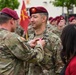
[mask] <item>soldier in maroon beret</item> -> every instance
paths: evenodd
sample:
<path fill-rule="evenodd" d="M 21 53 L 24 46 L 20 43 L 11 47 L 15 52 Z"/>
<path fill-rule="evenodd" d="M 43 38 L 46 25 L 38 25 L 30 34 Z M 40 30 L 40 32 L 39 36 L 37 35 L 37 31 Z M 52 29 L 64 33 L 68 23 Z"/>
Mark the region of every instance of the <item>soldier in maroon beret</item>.
<path fill-rule="evenodd" d="M 1 13 L 10 17 L 13 18 L 14 22 L 15 20 L 16 27 L 14 31 L 21 36 L 22 36 L 24 31 L 22 27 L 20 26 L 19 21 L 19 17 L 16 11 L 6 7 L 2 9 L 1 12 Z"/>
<path fill-rule="evenodd" d="M 9 8 L 6 7 L 2 9 L 0 13 L 3 20 L 3 16 L 7 18 L 8 19 L 6 19 L 0 22 L 6 22 L 9 18 L 9 25 L 8 23 L 9 27 L 7 25 L 6 29 L 10 29 L 8 30 L 14 32 L 15 31 L 18 24 L 18 22 L 17 22 L 19 18 L 16 11 L 13 10 Z M 11 26 L 12 23 L 12 28 Z"/>
<path fill-rule="evenodd" d="M 49 21 L 50 20 L 54 17 L 49 17 Z"/>
<path fill-rule="evenodd" d="M 42 58 L 37 61 L 37 59 L 33 60 L 32 63 L 29 63 L 29 70 L 28 75 L 55 75 L 60 72 L 59 71 L 61 65 L 56 65 L 59 64 L 61 63 L 60 58 L 58 58 L 59 56 L 58 52 L 59 54 L 60 41 L 59 37 L 55 34 L 52 32 L 52 28 L 49 28 L 53 26 L 47 24 L 48 19 L 48 15 L 49 15 L 47 10 L 45 10 L 47 9 L 41 6 L 37 6 L 39 7 L 32 7 L 29 9 L 30 15 L 31 26 L 33 27 L 34 32 L 31 32 L 29 35 L 29 40 L 33 39 L 34 38 L 40 38 L 42 40 L 43 38 L 46 42 L 46 44 L 44 48 L 43 47 L 43 51 L 44 55 L 42 57 L 41 54 L 43 53 L 39 52 L 40 54 L 40 55 L 36 57 L 40 58 Z"/>
<path fill-rule="evenodd" d="M 49 20 L 48 18 L 50 25 L 51 23 L 51 19 L 52 21 L 53 17 L 49 17 Z"/>
<path fill-rule="evenodd" d="M 57 21 L 57 25 L 58 29 L 62 30 L 66 24 L 65 18 L 62 16 L 61 15 Z"/>
<path fill-rule="evenodd" d="M 57 21 L 60 17 L 61 16 L 56 16 L 55 19 L 55 26 L 57 26 Z"/>
<path fill-rule="evenodd" d="M 73 16 L 69 18 L 69 24 L 76 24 L 76 17 L 74 16 Z"/>
<path fill-rule="evenodd" d="M 55 28 L 56 26 L 56 18 L 53 18 L 50 22 Z"/>

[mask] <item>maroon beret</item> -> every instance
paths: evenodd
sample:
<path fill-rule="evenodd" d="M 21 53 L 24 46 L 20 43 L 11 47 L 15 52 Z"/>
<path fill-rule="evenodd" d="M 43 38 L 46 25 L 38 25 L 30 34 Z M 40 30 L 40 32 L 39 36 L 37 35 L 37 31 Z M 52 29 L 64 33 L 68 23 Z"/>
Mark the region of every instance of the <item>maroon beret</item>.
<path fill-rule="evenodd" d="M 57 20 L 61 17 L 59 16 L 57 16 L 56 15 L 55 20 Z"/>
<path fill-rule="evenodd" d="M 69 22 L 72 22 L 75 18 L 76 20 L 76 17 L 73 16 L 69 18 Z"/>
<path fill-rule="evenodd" d="M 49 21 L 53 19 L 53 17 L 49 17 Z"/>
<path fill-rule="evenodd" d="M 55 18 L 52 18 L 50 22 L 51 24 L 54 20 L 55 22 Z"/>
<path fill-rule="evenodd" d="M 57 20 L 57 25 L 58 25 L 60 21 L 66 19 L 62 16 L 60 16 Z"/>
<path fill-rule="evenodd" d="M 60 16 L 61 21 L 62 19 L 66 19 L 62 16 Z"/>
<path fill-rule="evenodd" d="M 31 7 L 29 10 L 31 16 L 31 14 L 40 13 L 47 13 L 48 15 L 48 12 L 44 7 L 40 6 L 36 7 Z"/>
<path fill-rule="evenodd" d="M 6 7 L 7 8 L 4 8 L 0 11 L 3 13 L 8 15 L 16 20 L 19 19 L 19 18 L 16 11 Z"/>

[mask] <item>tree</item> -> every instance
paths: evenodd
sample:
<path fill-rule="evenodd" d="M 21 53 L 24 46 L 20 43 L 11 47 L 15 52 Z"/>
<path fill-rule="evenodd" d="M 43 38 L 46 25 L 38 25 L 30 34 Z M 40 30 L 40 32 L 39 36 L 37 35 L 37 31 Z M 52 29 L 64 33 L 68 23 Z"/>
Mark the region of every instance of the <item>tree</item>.
<path fill-rule="evenodd" d="M 18 0 L 0 0 L 0 10 L 4 8 L 4 7 L 8 7 L 12 9 L 18 9 L 18 7 L 20 3 L 19 4 Z"/>
<path fill-rule="evenodd" d="M 74 8 L 75 5 L 76 7 L 76 0 L 56 0 L 52 1 L 52 2 L 54 6 L 66 7 L 67 9 L 67 14 L 69 14 L 69 10 Z"/>
<path fill-rule="evenodd" d="M 73 10 L 73 9 L 76 5 L 76 0 L 56 0 L 52 1 L 53 2 L 49 1 L 55 6 L 59 7 L 59 6 L 63 8 L 64 7 L 68 8 L 67 9 L 67 15 L 66 16 L 67 22 L 68 24 L 68 19 L 70 12 L 69 10 Z"/>

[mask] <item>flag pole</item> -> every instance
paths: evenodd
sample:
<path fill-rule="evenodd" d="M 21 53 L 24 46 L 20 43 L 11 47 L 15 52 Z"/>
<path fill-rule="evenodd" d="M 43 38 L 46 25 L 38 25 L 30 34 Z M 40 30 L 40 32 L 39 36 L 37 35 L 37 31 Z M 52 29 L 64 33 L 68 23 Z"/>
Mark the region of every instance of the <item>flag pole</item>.
<path fill-rule="evenodd" d="M 26 40 L 28 40 L 28 33 L 26 31 Z"/>
<path fill-rule="evenodd" d="M 26 36 L 24 36 L 27 41 L 28 39 L 28 31 L 29 19 L 26 9 L 25 3 L 24 0 L 22 0 L 23 2 L 21 10 L 20 19 L 21 17 L 20 22 L 20 24 L 24 30 L 24 35 Z"/>

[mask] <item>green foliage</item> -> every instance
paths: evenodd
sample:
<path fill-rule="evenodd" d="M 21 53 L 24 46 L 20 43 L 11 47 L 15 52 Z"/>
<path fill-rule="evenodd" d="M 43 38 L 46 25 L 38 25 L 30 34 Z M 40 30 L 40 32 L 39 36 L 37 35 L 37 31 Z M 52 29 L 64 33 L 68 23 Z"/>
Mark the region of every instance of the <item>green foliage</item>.
<path fill-rule="evenodd" d="M 69 9 L 73 9 L 76 5 L 76 0 L 55 0 L 51 2 L 51 0 L 50 1 L 54 6 L 61 7 L 66 7 L 67 9 L 67 21 L 68 23 L 68 18 L 70 11 L 69 13 Z M 73 12 L 72 11 L 72 13 L 73 13 Z"/>
<path fill-rule="evenodd" d="M 55 0 L 52 2 L 54 6 L 61 6 L 62 7 L 63 6 L 68 8 L 68 9 L 72 7 L 72 6 L 76 6 L 76 0 Z"/>
<path fill-rule="evenodd" d="M 18 0 L 0 0 L 0 10 L 4 8 L 4 7 L 8 7 L 12 9 L 18 9 L 18 7 L 20 3 L 19 4 Z"/>
<path fill-rule="evenodd" d="M 64 0 L 60 1 L 62 0 L 55 0 L 54 2 L 53 0 L 53 5 L 56 6 L 63 6 L 64 4 Z"/>

